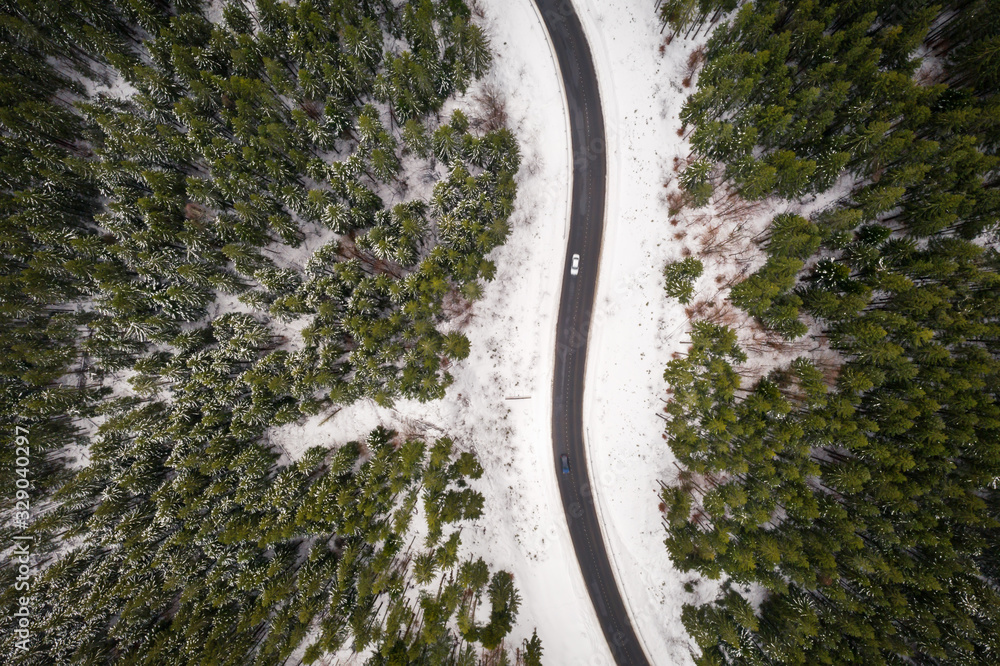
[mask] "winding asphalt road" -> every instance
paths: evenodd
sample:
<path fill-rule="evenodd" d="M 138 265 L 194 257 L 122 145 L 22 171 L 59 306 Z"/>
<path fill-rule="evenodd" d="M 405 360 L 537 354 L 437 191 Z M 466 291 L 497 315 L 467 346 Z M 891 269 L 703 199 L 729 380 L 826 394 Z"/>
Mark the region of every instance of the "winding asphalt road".
<path fill-rule="evenodd" d="M 557 325 L 557 341 L 553 396 L 553 453 L 563 504 L 577 559 L 608 644 L 618 666 L 643 666 L 648 664 L 625 608 L 603 540 L 587 470 L 582 415 L 587 346 L 595 297 L 605 213 L 606 161 L 605 130 L 597 78 L 588 44 L 579 20 L 569 0 L 534 0 L 541 13 L 555 48 L 565 88 L 570 119 L 573 159 L 573 187 L 567 258 Z M 569 265 L 573 254 L 580 254 L 580 270 L 577 276 L 570 275 Z M 571 473 L 562 474 L 560 455 L 569 454 Z"/>

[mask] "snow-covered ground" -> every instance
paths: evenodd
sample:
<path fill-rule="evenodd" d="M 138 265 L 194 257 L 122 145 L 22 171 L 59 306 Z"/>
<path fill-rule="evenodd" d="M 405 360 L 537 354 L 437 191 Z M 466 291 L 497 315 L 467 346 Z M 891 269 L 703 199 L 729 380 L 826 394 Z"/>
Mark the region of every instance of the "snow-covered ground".
<path fill-rule="evenodd" d="M 692 644 L 680 620 L 682 604 L 704 602 L 714 597 L 719 584 L 675 570 L 663 544 L 665 534 L 658 501 L 659 481 L 670 483 L 677 475 L 673 454 L 664 440 L 662 416 L 667 387 L 661 375 L 671 357 L 689 345 L 690 317 L 733 326 L 750 358 L 743 370 L 746 377 L 760 376 L 800 355 L 810 355 L 822 367 L 832 367 L 833 354 L 810 335 L 788 344 L 727 303 L 728 287 L 763 264 L 764 254 L 753 240 L 777 213 L 790 212 L 808 216 L 850 191 L 851 184 L 846 176 L 828 192 L 796 202 L 772 199 L 751 204 L 735 196 L 716 178 L 717 191 L 709 207 L 669 212 L 678 202 L 677 178 L 692 150 L 683 135 L 679 114 L 686 97 L 695 89 L 700 60 L 696 55 L 711 34 L 707 26 L 693 30 L 691 39 L 665 39 L 649 0 L 573 0 L 589 40 L 599 78 L 607 131 L 608 181 L 606 226 L 588 360 L 584 413 L 589 464 L 606 543 L 635 626 L 651 660 L 658 665 L 690 665 Z M 685 307 L 665 295 L 662 271 L 667 262 L 694 255 L 704 262 L 705 274 L 697 281 L 692 305 Z"/>
<path fill-rule="evenodd" d="M 649 0 L 573 0 L 589 40 L 600 84 L 607 131 L 608 183 L 606 225 L 588 361 L 584 413 L 590 469 L 608 549 L 636 629 L 652 662 L 658 665 L 690 665 L 689 640 L 680 619 L 681 606 L 715 593 L 713 584 L 700 583 L 694 594 L 685 592 L 684 583 L 697 577 L 675 571 L 663 543 L 665 534 L 658 506 L 658 481 L 674 478 L 673 456 L 663 438 L 662 399 L 666 397 L 662 373 L 673 352 L 682 349 L 689 325 L 683 307 L 665 297 L 662 270 L 667 261 L 680 258 L 684 244 L 669 221 L 666 194 L 675 188 L 674 158 L 688 154 L 687 142 L 678 136 L 680 108 L 692 89 L 682 85 L 691 51 L 706 40 L 705 30 L 696 40 L 675 39 L 667 46 Z"/>
<path fill-rule="evenodd" d="M 450 369 L 456 380 L 443 400 L 425 404 L 401 401 L 392 409 L 383 409 L 366 400 L 331 415 L 324 413 L 297 425 L 272 430 L 269 440 L 295 459 L 310 445 L 336 446 L 361 437 L 380 423 L 406 434 L 453 437 L 460 448 L 475 450 L 487 472 L 477 486 L 486 498 L 485 518 L 466 528 L 462 535 L 464 555 L 480 555 L 494 567 L 511 571 L 524 598 L 512 639 L 528 638 L 536 627 L 544 646 L 547 665 L 609 666 L 613 661 L 575 560 L 551 459 L 551 395 L 555 322 L 566 247 L 570 162 L 566 114 L 560 76 L 541 21 L 531 0 L 478 0 L 485 15 L 480 20 L 498 55 L 487 81 L 506 94 L 509 123 L 521 142 L 523 166 L 510 239 L 491 255 L 498 268 L 496 280 L 486 285 L 483 298 L 475 303 L 469 324 L 462 329 L 471 341 L 471 356 Z M 478 90 L 472 89 L 457 106 L 475 110 Z"/>

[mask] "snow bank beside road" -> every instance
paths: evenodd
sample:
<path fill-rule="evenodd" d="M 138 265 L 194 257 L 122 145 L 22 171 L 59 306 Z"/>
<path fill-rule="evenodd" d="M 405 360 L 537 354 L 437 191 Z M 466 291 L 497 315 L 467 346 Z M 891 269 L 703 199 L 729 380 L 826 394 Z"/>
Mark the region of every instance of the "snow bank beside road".
<path fill-rule="evenodd" d="M 681 246 L 669 221 L 665 184 L 672 177 L 675 156 L 686 156 L 690 149 L 678 134 L 681 105 L 692 89 L 682 86 L 690 53 L 706 36 L 691 40 L 676 39 L 666 46 L 652 3 L 647 0 L 573 0 L 589 40 L 601 88 L 607 135 L 608 179 L 607 212 L 599 282 L 589 347 L 584 412 L 590 470 L 608 549 L 634 625 L 652 662 L 659 665 L 690 665 L 689 640 L 680 619 L 681 606 L 713 592 L 712 584 L 701 584 L 694 594 L 684 591 L 684 583 L 697 577 L 675 571 L 663 543 L 665 535 L 658 506 L 658 480 L 673 478 L 672 454 L 663 439 L 662 402 L 666 387 L 661 375 L 672 353 L 682 349 L 688 325 L 683 307 L 665 297 L 661 270 L 668 260 L 681 258 Z"/>

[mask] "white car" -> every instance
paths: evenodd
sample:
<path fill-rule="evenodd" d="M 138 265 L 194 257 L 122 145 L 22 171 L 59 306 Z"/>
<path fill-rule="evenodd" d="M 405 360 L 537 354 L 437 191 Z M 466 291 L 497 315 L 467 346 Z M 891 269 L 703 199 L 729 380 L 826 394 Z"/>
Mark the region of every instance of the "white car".
<path fill-rule="evenodd" d="M 575 253 L 572 257 L 570 272 L 571 276 L 575 276 L 579 274 L 580 255 Z"/>

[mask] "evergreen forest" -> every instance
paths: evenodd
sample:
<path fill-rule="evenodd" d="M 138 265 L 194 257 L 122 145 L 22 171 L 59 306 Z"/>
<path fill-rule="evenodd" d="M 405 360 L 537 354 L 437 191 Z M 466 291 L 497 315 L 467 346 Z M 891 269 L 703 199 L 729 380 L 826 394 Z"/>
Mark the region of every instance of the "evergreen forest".
<path fill-rule="evenodd" d="M 258 665 L 327 662 L 329 655 L 358 653 L 370 665 L 540 664 L 538 636 L 517 644 L 509 636 L 521 600 L 512 575 L 460 554 L 461 524 L 484 514 L 484 498 L 469 484 L 484 472 L 466 443 L 405 437 L 383 428 L 335 450 L 312 446 L 299 460 L 282 460 L 266 441 L 267 431 L 365 398 L 387 406 L 397 399 L 438 400 L 450 383 L 449 365 L 469 355 L 469 340 L 442 325 L 477 298 L 496 268 L 485 256 L 506 240 L 520 158 L 517 143 L 500 115 L 444 109 L 491 67 L 491 48 L 464 0 L 0 0 L 0 401 L 2 478 L 18 480 L 18 493 L 0 496 L 4 549 L 16 535 L 28 535 L 37 572 L 30 584 L 31 641 L 18 646 L 17 620 L 6 612 L 0 620 L 0 661 L 6 664 Z M 15 609 L 25 595 L 12 557 L 0 565 L 0 605 Z"/>
<path fill-rule="evenodd" d="M 728 300 L 759 324 L 787 341 L 811 335 L 840 359 L 834 367 L 819 366 L 807 355 L 751 381 L 744 372 L 748 356 L 733 328 L 704 320 L 694 322 L 688 351 L 669 363 L 664 376 L 670 388 L 666 437 L 682 471 L 662 492 L 669 554 L 679 568 L 722 579 L 721 591 L 711 603 L 686 606 L 682 619 L 698 647 L 695 658 L 700 666 L 786 664 L 943 665 L 982 666 L 1000 663 L 1000 258 L 997 232 L 1000 218 L 1000 11 L 989 0 L 757 0 L 741 4 L 709 0 L 666 0 L 659 8 L 669 35 L 697 34 L 708 22 L 721 19 L 708 41 L 696 86 L 681 115 L 694 153 L 681 179 L 692 207 L 731 194 L 781 211 L 785 202 L 826 194 L 833 203 L 808 216 L 779 213 L 759 240 L 763 264 L 731 289 Z M 684 266 L 668 268 L 667 295 L 684 298 Z"/>

